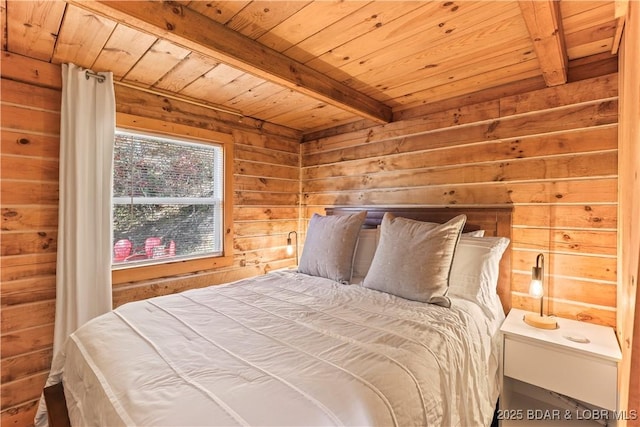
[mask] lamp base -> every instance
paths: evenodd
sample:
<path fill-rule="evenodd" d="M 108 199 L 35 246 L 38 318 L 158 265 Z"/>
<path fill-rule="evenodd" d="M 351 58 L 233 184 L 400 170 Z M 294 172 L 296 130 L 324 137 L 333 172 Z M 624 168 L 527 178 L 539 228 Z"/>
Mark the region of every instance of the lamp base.
<path fill-rule="evenodd" d="M 523 318 L 523 321 L 529 325 L 537 328 L 546 329 L 557 329 L 558 325 L 554 317 L 542 316 L 540 314 L 532 313 L 526 313 Z"/>

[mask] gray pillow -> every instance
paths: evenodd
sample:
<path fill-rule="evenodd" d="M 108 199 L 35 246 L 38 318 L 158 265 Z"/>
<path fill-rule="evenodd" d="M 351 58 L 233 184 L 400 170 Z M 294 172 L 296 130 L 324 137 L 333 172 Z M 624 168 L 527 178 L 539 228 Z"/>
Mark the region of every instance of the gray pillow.
<path fill-rule="evenodd" d="M 370 268 L 363 282 L 363 286 L 412 300 L 436 304 L 449 307 L 451 302 L 447 296 L 449 277 L 455 249 L 466 220 L 466 215 L 459 215 L 444 224 L 424 222 L 397 217 L 385 212 L 381 226 L 380 240 Z"/>
<path fill-rule="evenodd" d="M 351 278 L 353 257 L 359 233 L 366 217 L 366 210 L 357 214 L 347 215 L 323 216 L 314 214 L 310 221 L 308 228 L 303 250 L 298 269 L 299 272 L 315 276 L 323 277 L 347 284 Z"/>

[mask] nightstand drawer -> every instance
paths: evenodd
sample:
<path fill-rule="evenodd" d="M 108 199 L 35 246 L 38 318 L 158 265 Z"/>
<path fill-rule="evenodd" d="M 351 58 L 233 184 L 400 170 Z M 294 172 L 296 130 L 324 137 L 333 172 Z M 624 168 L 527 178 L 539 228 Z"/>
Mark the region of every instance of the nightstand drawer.
<path fill-rule="evenodd" d="M 506 337 L 504 343 L 504 375 L 528 383 L 610 410 L 617 410 L 617 366 L 615 362 L 590 356 L 582 353 L 541 344 L 518 340 Z"/>

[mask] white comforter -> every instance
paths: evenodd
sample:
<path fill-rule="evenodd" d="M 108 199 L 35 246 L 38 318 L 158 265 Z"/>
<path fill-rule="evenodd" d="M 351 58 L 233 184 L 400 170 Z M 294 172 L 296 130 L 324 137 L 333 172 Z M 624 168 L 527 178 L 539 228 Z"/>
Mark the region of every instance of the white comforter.
<path fill-rule="evenodd" d="M 127 304 L 88 323 L 73 334 L 67 344 L 63 378 L 72 424 L 86 426 L 286 425 L 477 426 L 490 424 L 497 395 L 497 337 L 501 316 L 490 319 L 475 304 L 455 298 L 451 308 L 413 302 L 357 286 L 349 286 L 285 270 L 247 280 Z"/>

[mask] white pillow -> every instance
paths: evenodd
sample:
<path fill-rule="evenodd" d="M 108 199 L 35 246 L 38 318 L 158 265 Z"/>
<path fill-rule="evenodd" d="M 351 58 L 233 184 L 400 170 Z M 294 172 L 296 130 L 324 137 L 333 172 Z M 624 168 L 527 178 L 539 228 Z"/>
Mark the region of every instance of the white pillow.
<path fill-rule="evenodd" d="M 376 229 L 362 229 L 359 234 L 358 241 L 354 255 L 353 270 L 351 280 L 351 284 L 361 284 L 370 267 L 378 244 L 380 233 L 380 225 Z M 461 236 L 484 237 L 485 230 L 476 230 L 475 231 L 465 232 Z"/>
<path fill-rule="evenodd" d="M 385 213 L 382 220 L 380 238 L 371 266 L 363 282 L 363 286 L 369 288 L 388 293 L 407 299 L 450 307 L 450 301 L 447 295 L 449 277 L 455 248 L 466 220 L 466 215 L 460 215 L 444 224 L 439 224 L 412 220 L 395 216 L 389 213 Z"/>
<path fill-rule="evenodd" d="M 502 237 L 472 237 L 463 235 L 458 243 L 452 264 L 449 282 L 449 295 L 464 298 L 484 306 L 491 304 L 495 297 L 497 284 L 499 276 L 499 264 L 503 254 L 510 242 L 508 238 Z"/>
<path fill-rule="evenodd" d="M 368 271 L 372 262 L 376 249 L 379 236 L 379 229 L 362 229 L 359 233 L 358 241 L 354 255 L 352 277 L 351 283 L 356 284 L 361 283 Z"/>

